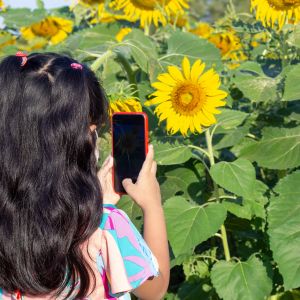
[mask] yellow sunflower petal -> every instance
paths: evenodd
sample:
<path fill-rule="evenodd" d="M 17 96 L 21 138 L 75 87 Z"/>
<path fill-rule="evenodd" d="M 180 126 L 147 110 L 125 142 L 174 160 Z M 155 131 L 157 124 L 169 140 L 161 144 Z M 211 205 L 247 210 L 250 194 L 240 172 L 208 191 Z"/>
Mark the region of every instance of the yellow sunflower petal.
<path fill-rule="evenodd" d="M 168 86 L 172 86 L 176 85 L 176 83 L 174 79 L 167 73 L 163 73 L 165 74 L 161 74 L 156 78 L 160 81 L 165 84 L 170 85 Z"/>
<path fill-rule="evenodd" d="M 170 87 L 170 86 L 160 82 L 155 82 L 151 84 L 152 86 L 153 87 L 157 89 L 162 91 L 171 92 L 173 88 L 174 87 Z"/>
<path fill-rule="evenodd" d="M 168 66 L 168 70 L 170 74 L 175 81 L 183 81 L 184 79 L 184 78 L 181 72 L 178 68 L 177 66 Z"/>
<path fill-rule="evenodd" d="M 182 67 L 183 73 L 185 77 L 185 79 L 190 79 L 191 70 L 190 69 L 190 63 L 188 59 L 186 58 L 188 57 L 184 57 L 183 61 L 182 62 Z"/>
<path fill-rule="evenodd" d="M 203 71 L 205 68 L 205 64 L 200 60 L 196 60 L 192 67 L 191 72 L 191 80 L 196 82 L 201 75 Z"/>

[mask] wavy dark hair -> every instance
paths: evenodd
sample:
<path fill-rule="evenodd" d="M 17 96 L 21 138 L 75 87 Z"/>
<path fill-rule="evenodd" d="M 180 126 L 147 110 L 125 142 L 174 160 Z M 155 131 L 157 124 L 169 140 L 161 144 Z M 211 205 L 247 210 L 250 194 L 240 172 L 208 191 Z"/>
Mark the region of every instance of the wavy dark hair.
<path fill-rule="evenodd" d="M 90 286 L 89 270 L 93 275 L 95 289 L 95 275 L 89 265 L 84 259 L 79 246 L 91 236 L 99 226 L 102 215 L 102 193 L 97 174 L 95 153 L 95 139 L 88 126 L 94 124 L 98 126 L 107 121 L 107 103 L 105 94 L 95 74 L 83 63 L 83 70 L 71 68 L 71 63 L 78 62 L 67 55 L 49 52 L 29 54 L 26 65 L 21 66 L 22 58 L 14 55 L 5 57 L 0 64 L 0 287 L 11 294 L 18 289 L 22 294 L 43 295 L 56 291 L 56 296 L 60 295 L 67 285 L 72 284 L 66 299 L 74 292 L 76 280 L 80 279 L 80 288 L 75 299 L 85 298 Z"/>

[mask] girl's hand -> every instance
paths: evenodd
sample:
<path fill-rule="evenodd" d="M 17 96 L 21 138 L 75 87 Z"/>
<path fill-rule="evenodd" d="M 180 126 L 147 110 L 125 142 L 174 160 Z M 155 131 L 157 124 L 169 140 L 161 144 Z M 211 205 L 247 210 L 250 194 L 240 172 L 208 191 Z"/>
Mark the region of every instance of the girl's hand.
<path fill-rule="evenodd" d="M 114 192 L 112 180 L 113 159 L 111 155 L 109 155 L 104 162 L 101 168 L 97 174 L 99 179 L 102 190 L 103 196 L 103 204 L 113 204 L 115 205 L 120 199 L 120 195 Z"/>
<path fill-rule="evenodd" d="M 154 160 L 154 152 L 153 145 L 149 145 L 149 149 L 136 183 L 134 184 L 131 179 L 127 178 L 122 181 L 124 188 L 129 196 L 141 207 L 143 211 L 161 208 L 161 196 L 159 184 L 156 178 L 157 163 Z"/>

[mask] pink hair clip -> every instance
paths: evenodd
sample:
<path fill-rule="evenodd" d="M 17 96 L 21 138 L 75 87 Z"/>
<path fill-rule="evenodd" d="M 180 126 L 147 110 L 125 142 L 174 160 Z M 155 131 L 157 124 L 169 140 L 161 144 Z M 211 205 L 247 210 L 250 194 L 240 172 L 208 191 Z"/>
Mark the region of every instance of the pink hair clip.
<path fill-rule="evenodd" d="M 24 66 L 26 63 L 28 59 L 27 56 L 27 54 L 20 51 L 17 51 L 16 55 L 17 57 L 21 57 L 22 59 L 21 66 Z"/>
<path fill-rule="evenodd" d="M 83 66 L 81 64 L 77 63 L 71 63 L 71 65 L 70 66 L 74 69 L 78 69 L 82 70 L 83 68 Z"/>

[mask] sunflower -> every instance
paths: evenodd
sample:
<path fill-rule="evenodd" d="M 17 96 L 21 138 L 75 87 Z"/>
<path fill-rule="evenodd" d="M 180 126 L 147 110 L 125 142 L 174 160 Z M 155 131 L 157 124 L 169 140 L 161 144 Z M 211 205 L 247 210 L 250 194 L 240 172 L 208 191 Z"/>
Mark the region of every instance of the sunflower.
<path fill-rule="evenodd" d="M 181 70 L 176 66 L 168 66 L 168 73 L 161 74 L 156 78 L 159 80 L 151 85 L 157 90 L 152 94 L 153 98 L 145 102 L 145 105 L 157 105 L 154 111 L 159 118 L 159 123 L 164 120 L 167 120 L 166 128 L 169 133 L 174 134 L 179 131 L 186 136 L 189 129 L 192 133 L 202 132 L 202 127 L 208 127 L 217 122 L 214 114 L 221 113 L 216 108 L 227 104 L 222 100 L 228 96 L 226 92 L 219 89 L 220 85 L 220 79 L 218 74 L 212 68 L 204 73 L 205 65 L 200 59 L 195 61 L 191 68 L 188 58 L 184 57 Z"/>
<path fill-rule="evenodd" d="M 244 52 L 242 43 L 241 42 L 240 38 L 236 35 L 234 31 L 228 31 L 226 32 L 214 33 L 210 35 L 211 36 L 207 39 L 212 43 L 221 51 L 222 59 L 227 61 L 229 60 L 231 61 L 229 67 L 232 69 L 238 66 L 239 66 L 239 62 L 246 60 L 248 58 Z"/>
<path fill-rule="evenodd" d="M 290 23 L 298 23 L 300 20 L 300 0 L 251 0 L 251 10 L 256 9 L 256 19 L 261 21 L 264 26 L 274 27 L 276 22 L 277 22 L 279 29 L 281 29 L 285 23 L 289 22 Z"/>
<path fill-rule="evenodd" d="M 129 98 L 125 99 L 119 98 L 121 99 L 111 100 L 110 103 L 109 111 L 110 117 L 113 113 L 118 112 L 142 112 L 142 107 L 140 101 L 134 98 Z"/>
<path fill-rule="evenodd" d="M 188 8 L 187 0 L 113 0 L 110 5 L 111 8 L 115 10 L 119 10 L 123 11 L 126 16 L 130 19 L 135 20 L 139 19 L 142 27 L 149 26 L 152 22 L 157 28 L 159 23 L 165 26 L 170 18 L 171 14 L 183 14 L 184 11 L 183 8 Z"/>
<path fill-rule="evenodd" d="M 194 28 L 189 31 L 194 34 L 202 37 L 207 38 L 211 35 L 214 30 L 210 25 L 209 23 L 199 22 L 201 23 L 198 23 L 197 27 Z"/>
<path fill-rule="evenodd" d="M 37 37 L 41 37 L 47 39 L 53 45 L 57 44 L 67 38 L 68 34 L 72 32 L 73 26 L 73 21 L 65 19 L 59 17 L 49 16 L 39 22 L 35 23 L 28 27 L 21 27 L 20 31 L 22 36 L 26 40 L 32 40 Z"/>
<path fill-rule="evenodd" d="M 115 37 L 118 42 L 119 42 L 123 41 L 124 37 L 128 35 L 132 30 L 132 28 L 128 27 L 124 27 L 126 28 L 121 28 L 118 33 L 117 33 Z"/>
<path fill-rule="evenodd" d="M 170 19 L 170 23 L 173 24 L 175 23 L 176 26 L 181 28 L 186 27 L 184 28 L 189 29 L 190 26 L 189 23 L 188 15 L 184 12 L 185 13 L 177 14 L 171 14 Z"/>
<path fill-rule="evenodd" d="M 0 10 L 4 10 L 3 11 L 5 10 L 5 5 L 3 0 L 0 0 Z"/>

